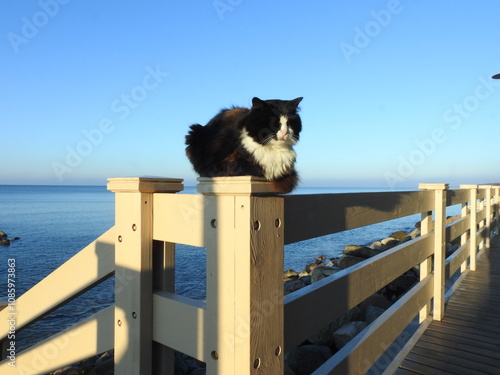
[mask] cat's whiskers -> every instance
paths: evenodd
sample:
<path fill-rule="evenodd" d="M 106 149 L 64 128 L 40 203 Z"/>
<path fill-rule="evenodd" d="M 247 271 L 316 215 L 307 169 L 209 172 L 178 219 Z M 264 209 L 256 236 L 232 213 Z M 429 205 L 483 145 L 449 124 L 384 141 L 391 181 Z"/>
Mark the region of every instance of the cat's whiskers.
<path fill-rule="evenodd" d="M 268 145 L 274 138 L 274 134 L 269 134 L 271 135 L 267 135 L 262 141 L 263 146 L 264 145 Z"/>

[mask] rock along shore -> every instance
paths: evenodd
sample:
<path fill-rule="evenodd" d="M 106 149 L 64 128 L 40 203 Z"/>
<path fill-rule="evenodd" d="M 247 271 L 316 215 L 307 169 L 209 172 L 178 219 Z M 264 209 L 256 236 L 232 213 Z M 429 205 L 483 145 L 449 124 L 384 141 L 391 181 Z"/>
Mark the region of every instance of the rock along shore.
<path fill-rule="evenodd" d="M 11 238 L 9 239 L 7 234 L 5 232 L 1 231 L 0 232 L 0 246 L 9 246 L 13 240 L 14 241 L 21 239 L 18 237 Z"/>

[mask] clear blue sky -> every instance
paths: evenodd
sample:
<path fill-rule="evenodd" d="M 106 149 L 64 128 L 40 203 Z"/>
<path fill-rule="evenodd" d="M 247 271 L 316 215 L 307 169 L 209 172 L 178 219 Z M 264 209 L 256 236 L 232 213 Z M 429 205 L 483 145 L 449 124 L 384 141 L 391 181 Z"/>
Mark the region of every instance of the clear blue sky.
<path fill-rule="evenodd" d="M 106 1 L 48 0 L 32 1 L 4 0 L 0 14 L 0 128 L 0 184 L 105 184 L 108 177 L 139 176 L 165 176 L 183 178 L 193 186 L 196 176 L 184 154 L 184 137 L 191 123 L 205 123 L 222 108 L 233 105 L 249 106 L 253 97 L 287 99 L 303 96 L 302 108 L 303 132 L 296 148 L 302 186 L 343 186 L 416 187 L 417 182 L 479 183 L 500 181 L 500 82 L 489 78 L 500 71 L 500 5 L 497 1 L 467 1 L 393 0 L 356 2 L 344 0 L 293 1 L 235 0 Z"/>

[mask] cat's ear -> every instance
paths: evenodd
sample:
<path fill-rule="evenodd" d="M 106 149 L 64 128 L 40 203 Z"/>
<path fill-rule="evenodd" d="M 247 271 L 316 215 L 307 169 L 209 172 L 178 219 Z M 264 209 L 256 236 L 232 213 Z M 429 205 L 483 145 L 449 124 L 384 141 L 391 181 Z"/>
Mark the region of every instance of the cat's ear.
<path fill-rule="evenodd" d="M 262 107 L 267 107 L 267 104 L 262 100 L 257 97 L 254 97 L 252 100 L 252 106 L 255 107 L 259 107 L 264 108 Z"/>
<path fill-rule="evenodd" d="M 290 101 L 290 102 L 295 110 L 297 110 L 297 108 L 300 102 L 302 101 L 303 97 L 299 97 L 297 98 Z"/>

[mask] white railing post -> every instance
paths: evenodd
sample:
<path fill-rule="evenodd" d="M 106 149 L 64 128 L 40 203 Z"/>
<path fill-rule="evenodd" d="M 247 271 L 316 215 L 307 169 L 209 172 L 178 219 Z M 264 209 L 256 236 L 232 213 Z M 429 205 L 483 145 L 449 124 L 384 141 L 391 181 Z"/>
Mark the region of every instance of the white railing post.
<path fill-rule="evenodd" d="M 152 226 L 154 193 L 165 192 L 173 193 L 183 189 L 182 180 L 178 179 L 144 178 L 110 178 L 108 184 L 108 190 L 115 192 L 115 227 L 116 231 L 115 254 L 115 327 L 114 350 L 115 374 L 119 375 L 132 374 L 152 374 L 152 259 L 153 233 Z"/>
<path fill-rule="evenodd" d="M 262 179 L 248 176 L 238 177 L 199 178 L 198 191 L 205 195 L 205 240 L 207 251 L 207 294 L 205 332 L 206 341 L 207 375 L 247 375 L 260 373 L 272 375 L 282 375 L 284 370 L 283 347 L 284 338 L 283 329 L 283 284 L 282 280 L 283 264 L 283 198 L 277 196 L 257 197 L 256 193 L 271 193 L 270 184 Z"/>
<path fill-rule="evenodd" d="M 432 211 L 429 211 L 421 213 L 421 225 L 420 227 L 422 236 L 427 234 L 432 231 Z M 432 265 L 432 261 L 431 257 L 427 258 L 427 259 L 420 263 L 420 281 L 424 280 L 431 272 Z M 421 310 L 419 314 L 419 324 L 426 320 L 430 313 L 430 304 L 426 304 Z"/>
<path fill-rule="evenodd" d="M 494 187 L 495 191 L 495 196 L 494 203 L 495 201 L 494 207 L 495 227 L 494 231 L 497 236 L 499 234 L 500 224 L 500 220 L 499 216 L 500 212 L 500 186 L 495 185 Z"/>
<path fill-rule="evenodd" d="M 479 188 L 482 189 L 486 190 L 486 194 L 485 198 L 483 202 L 484 208 L 486 212 L 485 222 L 486 230 L 485 228 L 486 234 L 484 242 L 484 246 L 489 249 L 491 245 L 491 234 L 492 232 L 491 227 L 492 201 L 491 196 L 491 192 L 492 186 L 490 185 L 480 185 Z"/>
<path fill-rule="evenodd" d="M 442 320 L 444 314 L 445 276 L 446 244 L 445 231 L 446 205 L 448 184 L 436 183 L 427 183 L 425 184 L 419 184 L 419 189 L 434 190 L 435 195 L 434 216 L 434 294 L 433 317 L 436 320 Z"/>
<path fill-rule="evenodd" d="M 461 217 L 464 218 L 469 214 L 469 207 L 467 201 L 461 204 Z M 469 233 L 470 232 L 466 231 L 460 236 L 460 245 L 462 246 L 466 245 L 466 244 L 469 239 Z M 461 265 L 460 272 L 462 273 L 466 271 L 467 270 L 468 262 L 467 257 Z"/>
<path fill-rule="evenodd" d="M 460 189 L 469 189 L 470 191 L 470 245 L 470 270 L 475 271 L 476 269 L 477 242 L 477 199 L 478 185 L 460 185 Z"/>

